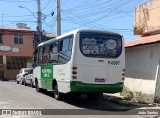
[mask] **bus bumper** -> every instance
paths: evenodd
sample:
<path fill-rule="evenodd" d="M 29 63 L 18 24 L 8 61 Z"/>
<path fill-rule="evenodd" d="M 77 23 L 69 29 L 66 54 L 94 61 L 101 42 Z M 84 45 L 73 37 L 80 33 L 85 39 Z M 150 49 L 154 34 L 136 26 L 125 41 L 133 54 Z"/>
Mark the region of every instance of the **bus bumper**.
<path fill-rule="evenodd" d="M 109 93 L 113 93 L 122 92 L 123 88 L 123 82 L 121 82 L 114 84 L 92 84 L 84 83 L 76 81 L 72 81 L 70 82 L 71 92 L 94 92 Z"/>

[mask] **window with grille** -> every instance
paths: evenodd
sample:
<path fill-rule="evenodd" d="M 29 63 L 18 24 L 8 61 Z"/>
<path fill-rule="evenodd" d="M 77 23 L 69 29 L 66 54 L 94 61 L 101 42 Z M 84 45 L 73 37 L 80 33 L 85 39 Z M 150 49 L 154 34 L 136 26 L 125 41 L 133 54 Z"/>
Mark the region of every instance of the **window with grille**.
<path fill-rule="evenodd" d="M 2 34 L 0 34 L 0 44 L 2 44 L 3 43 Z"/>
<path fill-rule="evenodd" d="M 14 43 L 17 44 L 23 44 L 23 34 L 15 34 L 14 37 Z"/>
<path fill-rule="evenodd" d="M 20 70 L 22 68 L 26 68 L 27 66 L 27 62 L 31 62 L 31 57 L 16 57 L 14 56 L 10 57 L 12 56 L 7 56 L 7 63 L 6 67 L 7 65 L 7 70 Z"/>

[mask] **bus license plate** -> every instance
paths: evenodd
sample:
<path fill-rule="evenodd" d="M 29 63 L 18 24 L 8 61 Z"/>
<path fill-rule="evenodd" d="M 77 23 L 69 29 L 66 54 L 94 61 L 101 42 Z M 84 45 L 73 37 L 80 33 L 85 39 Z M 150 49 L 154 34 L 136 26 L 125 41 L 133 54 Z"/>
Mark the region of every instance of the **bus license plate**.
<path fill-rule="evenodd" d="M 105 82 L 105 79 L 103 78 L 95 78 L 95 82 Z"/>

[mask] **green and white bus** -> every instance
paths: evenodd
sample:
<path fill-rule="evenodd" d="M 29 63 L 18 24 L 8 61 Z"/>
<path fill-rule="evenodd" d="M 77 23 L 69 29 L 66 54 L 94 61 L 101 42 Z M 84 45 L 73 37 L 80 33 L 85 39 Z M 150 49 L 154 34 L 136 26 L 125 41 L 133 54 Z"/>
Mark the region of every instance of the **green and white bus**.
<path fill-rule="evenodd" d="M 123 88 L 123 84 L 125 67 L 125 53 L 123 36 L 119 34 L 111 32 L 95 30 L 76 30 L 57 37 L 47 41 L 39 44 L 34 53 L 33 58 L 33 75 L 36 89 L 38 92 L 45 88 L 48 91 L 53 91 L 56 100 L 61 99 L 64 93 L 70 93 L 87 94 L 89 98 L 90 98 L 96 95 L 103 95 L 103 93 L 112 93 L 121 92 Z"/>

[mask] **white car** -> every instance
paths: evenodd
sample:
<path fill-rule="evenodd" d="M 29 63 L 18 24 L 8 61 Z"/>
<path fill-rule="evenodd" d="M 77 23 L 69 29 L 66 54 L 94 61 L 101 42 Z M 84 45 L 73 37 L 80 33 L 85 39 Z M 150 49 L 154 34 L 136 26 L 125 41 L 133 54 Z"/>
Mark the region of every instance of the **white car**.
<path fill-rule="evenodd" d="M 24 78 L 26 74 L 27 73 L 29 73 L 27 72 L 33 68 L 22 68 L 19 72 L 19 73 L 16 77 L 17 84 L 21 83 L 23 86 L 24 82 Z"/>
<path fill-rule="evenodd" d="M 33 84 L 35 83 L 33 77 L 33 69 L 31 69 L 31 71 L 30 69 L 24 78 L 24 85 L 27 86 L 27 85 L 31 85 L 32 89 L 35 85 Z"/>

